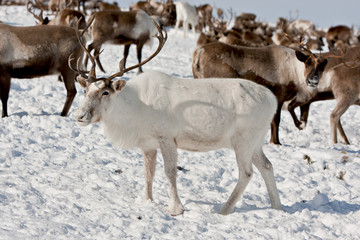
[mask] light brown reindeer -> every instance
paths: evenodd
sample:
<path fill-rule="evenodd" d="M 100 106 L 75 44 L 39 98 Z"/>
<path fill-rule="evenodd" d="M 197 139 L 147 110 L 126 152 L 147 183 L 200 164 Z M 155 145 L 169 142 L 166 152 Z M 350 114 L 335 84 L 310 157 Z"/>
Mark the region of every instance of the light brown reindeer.
<path fill-rule="evenodd" d="M 323 54 L 321 56 L 329 59 L 317 89 L 314 94 L 301 101 L 294 99 L 289 103 L 288 108 L 296 126 L 301 130 L 305 128 L 307 122 L 310 104 L 316 101 L 323 100 L 336 99 L 337 103 L 330 116 L 331 139 L 334 144 L 338 142 L 337 131 L 339 131 L 342 141 L 346 144 L 350 144 L 341 123 L 340 119 L 341 117 L 351 105 L 360 105 L 360 67 L 357 61 L 360 54 L 360 47 L 352 47 L 345 53 L 338 51 Z M 309 51 L 299 58 L 305 62 L 307 61 L 310 63 L 309 68 L 311 68 L 311 61 L 308 60 L 313 54 Z M 301 120 L 298 119 L 295 113 L 295 108 L 299 106 L 301 107 Z"/>
<path fill-rule="evenodd" d="M 101 71 L 105 72 L 99 58 L 99 55 L 101 47 L 104 43 L 110 43 L 120 45 L 124 45 L 124 61 L 126 64 L 126 60 L 129 53 L 130 45 L 135 43 L 137 50 L 137 57 L 139 62 L 141 62 L 142 53 L 142 49 L 144 45 L 151 42 L 155 34 L 156 36 L 157 30 L 152 22 L 152 18 L 142 10 L 136 10 L 132 11 L 102 11 L 94 13 L 89 19 L 88 23 L 94 19 L 91 32 L 92 38 L 92 42 L 88 47 L 90 53 L 93 49 L 97 64 Z M 141 66 L 139 66 L 139 72 L 143 72 Z M 84 63 L 87 64 L 88 58 L 87 56 Z"/>
<path fill-rule="evenodd" d="M 43 11 L 44 11 L 38 1 L 35 0 L 35 4 L 30 1 L 27 4 L 27 11 L 32 14 L 34 18 L 38 20 L 37 24 L 40 25 L 56 25 L 69 26 L 73 28 L 75 28 L 78 21 L 79 21 L 79 28 L 83 30 L 86 26 L 86 22 L 84 14 L 79 11 L 78 11 L 71 9 L 64 9 L 59 11 L 53 19 L 49 20 L 49 18 L 47 17 L 43 18 Z M 36 14 L 36 13 L 35 9 L 39 9 L 39 13 Z"/>
<path fill-rule="evenodd" d="M 2 103 L 2 117 L 8 116 L 7 105 L 11 82 L 11 78 L 32 78 L 55 74 L 60 74 L 63 79 L 67 93 L 65 104 L 60 116 L 66 116 L 71 106 L 73 100 L 76 94 L 75 81 L 74 83 L 75 73 L 68 67 L 68 59 L 71 54 L 77 58 L 81 58 L 83 54 L 83 50 L 80 46 L 74 29 L 66 26 L 43 26 L 43 25 L 27 27 L 16 27 L 0 23 L 0 52 L 1 56 L 0 61 L 0 95 Z"/>
<path fill-rule="evenodd" d="M 336 26 L 330 27 L 326 33 L 325 37 L 328 43 L 329 50 L 336 50 L 338 44 L 343 45 L 350 46 L 350 40 L 353 34 L 353 30 L 350 28 L 344 25 L 338 25 Z"/>

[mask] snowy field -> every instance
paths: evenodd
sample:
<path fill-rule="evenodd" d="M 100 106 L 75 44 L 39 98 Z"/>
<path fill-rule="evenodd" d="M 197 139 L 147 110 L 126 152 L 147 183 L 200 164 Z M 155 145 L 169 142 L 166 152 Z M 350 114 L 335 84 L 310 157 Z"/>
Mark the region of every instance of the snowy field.
<path fill-rule="evenodd" d="M 143 162 L 139 149 L 117 150 L 104 136 L 101 124 L 80 128 L 72 116 L 82 99 L 83 91 L 77 83 L 78 93 L 71 108 L 69 117 L 59 117 L 66 95 L 63 83 L 58 82 L 56 75 L 35 79 L 13 79 L 8 104 L 9 117 L 0 119 L 0 239 L 287 239 L 360 239 L 360 127 L 360 113 L 357 106 L 352 106 L 341 119 L 351 145 L 330 144 L 329 115 L 335 105 L 335 101 L 323 101 L 312 105 L 307 129 L 300 131 L 293 125 L 289 112 L 283 111 L 280 129 L 280 139 L 282 146 L 268 145 L 269 133 L 264 142 L 264 150 L 274 167 L 276 180 L 284 211 L 272 210 L 265 185 L 257 170 L 232 214 L 224 216 L 217 213 L 228 198 L 237 181 L 237 169 L 233 150 L 225 149 L 204 153 L 195 153 L 179 150 L 179 165 L 185 169 L 178 172 L 178 192 L 186 210 L 182 216 L 173 217 L 163 210 L 168 201 L 168 185 L 164 175 L 162 156 L 158 154 L 157 171 L 154 182 L 154 202 L 143 202 L 144 191 Z M 192 78 L 191 63 L 197 40 L 191 37 L 184 39 L 182 33 L 168 29 L 169 34 L 168 41 L 159 55 L 143 67 L 144 71 L 157 70 L 185 78 Z M 0 21 L 15 25 L 35 25 L 35 19 L 22 7 L 8 7 L 0 6 Z M 116 72 L 122 53 L 122 46 L 105 45 L 101 60 L 108 74 Z M 134 47 L 132 46 L 128 64 L 136 64 Z M 143 56 L 149 56 L 155 48 L 156 44 L 151 47 L 144 47 Z M 136 75 L 136 71 L 125 74 L 128 79 Z"/>

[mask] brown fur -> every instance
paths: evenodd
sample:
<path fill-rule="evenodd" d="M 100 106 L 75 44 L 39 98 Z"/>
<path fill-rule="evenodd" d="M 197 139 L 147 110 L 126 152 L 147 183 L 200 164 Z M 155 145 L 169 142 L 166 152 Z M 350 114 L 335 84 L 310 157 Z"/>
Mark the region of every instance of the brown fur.
<path fill-rule="evenodd" d="M 337 42 L 341 42 L 344 44 L 350 45 L 350 39 L 352 35 L 352 31 L 349 27 L 342 25 L 338 25 L 340 26 L 337 26 L 329 28 L 325 36 L 326 40 L 327 40 L 328 44 L 330 50 L 334 50 L 336 49 L 335 46 Z"/>
<path fill-rule="evenodd" d="M 333 99 L 337 99 L 337 104 L 331 115 L 331 130 L 333 143 L 337 143 L 337 134 L 336 129 L 338 129 L 344 143 L 349 144 L 349 142 L 342 127 L 340 120 L 341 115 L 349 108 L 349 106 L 354 104 L 359 105 L 360 81 L 359 83 L 360 75 L 360 67 L 351 68 L 344 65 L 343 62 L 347 62 L 356 60 L 360 53 L 360 47 L 351 47 L 342 58 L 329 58 L 323 75 L 330 73 L 332 74 L 330 87 L 318 89 L 315 93 L 317 93 L 309 99 L 303 99 L 303 101 L 292 100 L 288 106 L 288 109 L 292 116 L 295 124 L 300 130 L 303 129 L 307 122 L 310 104 L 316 101 Z M 301 107 L 301 116 L 300 120 L 297 118 L 294 109 L 299 106 Z M 332 55 L 340 55 L 339 51 L 322 54 L 325 58 Z"/>
<path fill-rule="evenodd" d="M 11 78 L 32 78 L 61 73 L 67 92 L 67 96 L 65 104 L 60 116 L 66 116 L 71 106 L 73 100 L 76 94 L 75 82 L 75 73 L 68 67 L 68 58 L 72 53 L 74 58 L 78 58 L 82 57 L 83 51 L 78 42 L 74 29 L 63 26 L 49 26 L 15 27 L 4 24 L 0 24 L 0 53 L 2 57 L 0 60 L 0 95 L 2 103 L 2 117 L 8 116 L 7 109 L 7 102 L 9 94 Z"/>
<path fill-rule="evenodd" d="M 99 57 L 99 53 L 102 45 L 107 42 L 112 44 L 125 45 L 124 50 L 124 60 L 126 64 L 126 59 L 129 53 L 130 45 L 135 44 L 137 48 L 137 54 L 139 62 L 141 62 L 141 56 L 142 48 L 147 41 L 149 40 L 150 36 L 150 32 L 143 32 L 140 37 L 136 39 L 131 37 L 129 34 L 136 23 L 136 16 L 139 11 L 131 11 L 127 12 L 117 11 L 101 11 L 96 13 L 90 18 L 88 22 L 94 17 L 95 18 L 94 22 L 92 26 L 92 37 L 93 41 L 88 47 L 90 53 L 94 48 L 94 53 L 98 67 L 104 72 L 105 71 L 101 64 Z M 84 63 L 87 64 L 87 56 Z M 138 71 L 142 72 L 141 66 Z M 113 27 L 115 23 L 118 27 Z"/>
<path fill-rule="evenodd" d="M 271 125 L 272 132 L 270 141 L 271 143 L 280 144 L 278 130 L 280 121 L 281 107 L 283 103 L 295 97 L 299 98 L 303 98 L 311 94 L 307 88 L 305 82 L 299 82 L 298 70 L 291 66 L 288 67 L 289 59 L 296 59 L 295 51 L 281 46 L 273 45 L 265 47 L 251 48 L 233 46 L 217 42 L 208 44 L 198 49 L 194 52 L 192 69 L 195 78 L 208 78 L 212 77 L 231 78 L 245 78 L 254 81 L 271 89 L 276 96 L 279 104 L 277 112 Z M 306 74 L 317 74 L 317 71 L 310 71 Z M 304 74 L 305 78 L 309 77 Z"/>

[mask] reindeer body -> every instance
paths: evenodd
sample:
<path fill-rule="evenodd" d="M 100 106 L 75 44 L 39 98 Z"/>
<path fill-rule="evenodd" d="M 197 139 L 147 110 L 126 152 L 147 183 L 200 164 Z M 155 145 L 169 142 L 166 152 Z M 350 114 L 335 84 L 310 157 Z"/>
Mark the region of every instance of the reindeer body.
<path fill-rule="evenodd" d="M 150 44 L 153 36 L 158 32 L 152 22 L 152 18 L 142 10 L 128 11 L 130 12 L 120 11 L 101 11 L 96 13 L 90 18 L 95 17 L 92 27 L 92 33 L 91 33 L 93 41 L 88 47 L 90 52 L 94 49 L 94 54 L 95 56 L 99 54 L 102 44 L 107 43 L 125 45 L 124 50 L 124 56 L 125 62 L 128 55 L 131 43 L 137 45 L 137 56 L 140 63 L 141 61 L 141 57 L 142 49 L 145 44 Z M 105 71 L 100 62 L 99 57 L 97 57 L 96 60 L 99 67 L 102 71 Z M 141 66 L 138 72 L 142 72 Z M 86 57 L 85 64 L 87 61 Z"/>
<path fill-rule="evenodd" d="M 83 51 L 78 42 L 74 29 L 63 26 L 44 26 L 22 27 L 15 27 L 0 23 L 0 55 L 2 56 L 0 60 L 0 94 L 2 102 L 2 117 L 7 116 L 7 102 L 10 88 L 11 78 L 31 78 L 61 73 L 67 92 L 67 98 L 60 116 L 66 116 L 76 94 L 76 90 L 74 80 L 75 74 L 68 66 L 68 57 L 72 54 L 77 58 L 81 58 Z"/>
<path fill-rule="evenodd" d="M 186 37 L 188 32 L 189 26 L 190 23 L 191 25 L 194 37 L 195 38 L 196 31 L 195 30 L 195 25 L 196 27 L 198 21 L 197 19 L 197 15 L 196 8 L 188 3 L 189 2 L 174 2 L 174 3 L 176 7 L 176 16 L 175 33 L 178 29 L 181 21 L 183 21 L 183 29 L 184 37 Z"/>
<path fill-rule="evenodd" d="M 311 72 L 307 72 L 304 64 L 297 59 L 296 51 L 282 46 L 273 45 L 264 47 L 258 47 L 254 48 L 233 46 L 218 42 L 208 44 L 195 50 L 193 57 L 193 73 L 195 78 L 210 78 L 214 77 L 225 78 L 246 78 L 268 87 L 276 95 L 278 102 L 278 108 L 271 126 L 272 133 L 270 143 L 280 144 L 278 132 L 282 104 L 286 101 L 293 99 L 294 97 L 300 101 L 305 98 L 309 98 L 314 95 L 314 88 L 308 86 L 314 86 L 319 82 L 318 68 Z"/>
<path fill-rule="evenodd" d="M 337 51 L 320 54 L 320 57 L 329 58 L 323 72 L 322 77 L 319 81 L 319 84 L 316 90 L 313 94 L 301 99 L 294 99 L 289 103 L 288 108 L 291 115 L 297 128 L 301 130 L 306 127 L 310 105 L 312 102 L 324 100 L 336 99 L 337 104 L 330 116 L 331 138 L 333 143 L 337 143 L 337 128 L 344 143 L 350 144 L 342 127 L 340 120 L 340 118 L 352 104 L 359 105 L 359 97 L 360 91 L 359 87 L 360 71 L 360 66 L 350 66 L 346 63 L 352 63 L 360 55 L 360 48 L 355 46 L 348 49 L 346 53 L 341 55 L 341 51 Z M 295 108 L 299 106 L 301 107 L 301 117 L 299 121 L 295 113 Z M 310 70 L 315 68 L 314 61 L 311 61 L 308 67 Z M 310 57 L 306 54 L 301 61 L 305 61 Z"/>
<path fill-rule="evenodd" d="M 252 175 L 252 163 L 258 168 L 264 178 L 270 197 L 272 207 L 281 210 L 281 206 L 271 164 L 264 154 L 262 148 L 263 140 L 276 109 L 277 104 L 274 95 L 267 89 L 250 81 L 239 79 L 230 79 L 226 81 L 219 79 L 181 79 L 158 72 L 148 72 L 133 78 L 125 84 L 125 80 L 118 80 L 108 85 L 103 82 L 97 82 L 86 85 L 80 82 L 87 89 L 85 98 L 80 107 L 76 112 L 76 118 L 81 125 L 86 125 L 99 121 L 103 123 L 106 136 L 117 146 L 123 148 L 137 147 L 141 149 L 144 157 L 146 182 L 145 193 L 145 199 L 152 199 L 152 183 L 155 171 L 156 155 L 158 147 L 163 155 L 165 172 L 170 184 L 170 199 L 168 211 L 174 215 L 183 213 L 183 207 L 177 193 L 176 182 L 177 148 L 193 151 L 208 151 L 223 148 L 231 148 L 235 150 L 239 171 L 239 178 L 238 183 L 228 201 L 221 210 L 222 215 L 231 213 Z"/>

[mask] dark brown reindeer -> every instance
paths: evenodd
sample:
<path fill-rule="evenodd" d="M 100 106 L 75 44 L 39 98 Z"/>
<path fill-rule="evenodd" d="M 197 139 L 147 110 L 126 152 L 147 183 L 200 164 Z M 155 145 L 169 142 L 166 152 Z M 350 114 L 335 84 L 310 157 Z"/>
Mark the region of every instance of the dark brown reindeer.
<path fill-rule="evenodd" d="M 152 18 L 147 14 L 141 10 L 136 10 L 132 11 L 101 11 L 93 14 L 88 21 L 88 23 L 94 19 L 92 26 L 91 34 L 93 39 L 91 44 L 88 47 L 90 53 L 93 49 L 97 64 L 101 71 L 105 72 L 100 61 L 99 56 L 101 46 L 105 43 L 109 43 L 121 45 L 124 45 L 124 61 L 126 65 L 126 60 L 129 53 L 130 45 L 135 43 L 137 50 L 137 57 L 139 62 L 141 62 L 142 53 L 142 49 L 145 44 L 150 42 L 157 33 L 157 29 L 152 22 Z M 85 64 L 87 64 L 88 58 L 86 55 Z M 139 72 L 143 72 L 141 66 L 139 68 Z"/>
<path fill-rule="evenodd" d="M 281 109 L 284 102 L 295 98 L 300 100 L 312 94 L 318 83 L 328 59 L 323 58 L 316 59 L 316 63 L 308 67 L 309 63 L 303 63 L 299 61 L 298 57 L 302 52 L 281 46 L 273 45 L 262 47 L 258 47 L 254 48 L 233 46 L 218 42 L 205 45 L 195 50 L 193 57 L 193 62 L 192 69 L 195 78 L 210 78 L 214 77 L 229 78 L 246 78 L 268 87 L 276 95 L 278 102 L 278 108 L 271 125 L 271 136 L 270 143 L 280 144 L 278 132 L 281 114 Z"/>
<path fill-rule="evenodd" d="M 63 79 L 67 93 L 65 104 L 60 116 L 66 116 L 70 108 L 76 94 L 75 81 L 74 83 L 75 73 L 68 67 L 68 59 L 71 54 L 77 58 L 81 58 L 84 53 L 78 42 L 74 29 L 66 26 L 43 26 L 43 25 L 27 27 L 16 27 L 0 23 L 0 51 L 1 55 L 0 64 L 0 95 L 2 103 L 2 117 L 8 116 L 7 105 L 11 82 L 11 78 L 32 78 L 56 74 L 60 74 Z"/>

